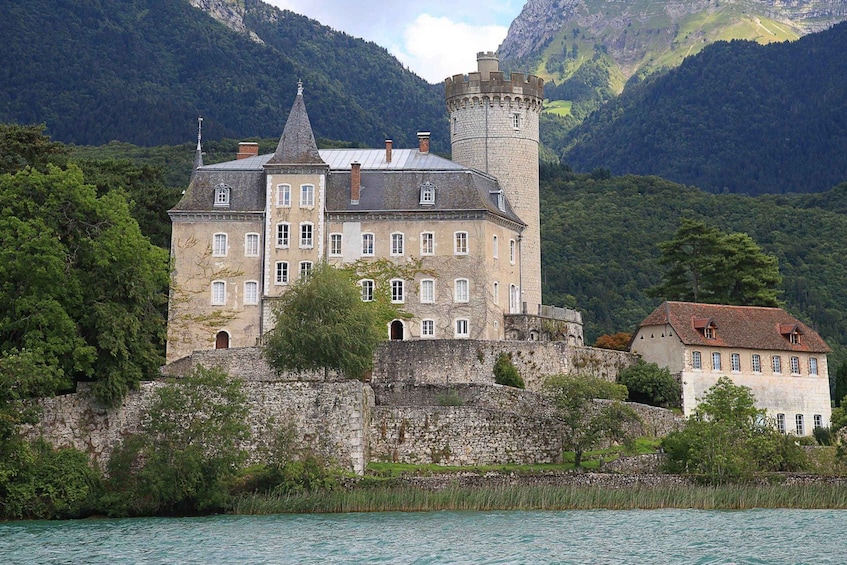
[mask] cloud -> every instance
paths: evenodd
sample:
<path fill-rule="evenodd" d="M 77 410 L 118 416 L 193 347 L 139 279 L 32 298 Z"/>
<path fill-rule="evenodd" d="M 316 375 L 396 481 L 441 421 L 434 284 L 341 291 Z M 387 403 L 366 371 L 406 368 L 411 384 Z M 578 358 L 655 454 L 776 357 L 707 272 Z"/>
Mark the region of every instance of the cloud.
<path fill-rule="evenodd" d="M 396 57 L 420 76 L 430 82 L 437 83 L 452 75 L 474 71 L 476 67 L 476 53 L 480 51 L 495 51 L 506 35 L 507 28 L 499 25 L 476 26 L 454 21 L 446 17 L 437 17 L 427 14 L 421 14 L 405 28 L 402 45 L 387 47 Z"/>

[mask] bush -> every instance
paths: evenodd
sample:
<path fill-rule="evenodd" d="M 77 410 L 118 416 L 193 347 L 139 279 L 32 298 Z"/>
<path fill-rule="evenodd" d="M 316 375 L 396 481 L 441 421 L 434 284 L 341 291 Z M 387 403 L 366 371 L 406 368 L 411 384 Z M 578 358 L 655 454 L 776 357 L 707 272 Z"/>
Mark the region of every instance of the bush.
<path fill-rule="evenodd" d="M 495 380 L 497 384 L 523 389 L 525 388 L 524 382 L 518 371 L 514 365 L 511 358 L 511 354 L 503 352 L 499 355 L 493 369 Z"/>
<path fill-rule="evenodd" d="M 818 427 L 813 429 L 813 436 L 819 445 L 824 446 L 829 446 L 833 445 L 833 433 L 829 427 Z"/>
<path fill-rule="evenodd" d="M 646 363 L 640 361 L 635 365 L 625 369 L 617 376 L 617 381 L 627 387 L 629 401 L 668 408 L 677 408 L 681 406 L 681 387 L 677 379 L 672 376 L 667 368 L 661 368 L 655 363 Z"/>

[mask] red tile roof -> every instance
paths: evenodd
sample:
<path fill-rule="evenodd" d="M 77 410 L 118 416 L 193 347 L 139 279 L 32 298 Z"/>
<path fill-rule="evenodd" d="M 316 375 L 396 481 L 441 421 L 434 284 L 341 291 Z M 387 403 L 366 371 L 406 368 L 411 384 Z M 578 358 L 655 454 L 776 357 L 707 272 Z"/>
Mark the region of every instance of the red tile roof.
<path fill-rule="evenodd" d="M 680 302 L 665 302 L 646 318 L 638 327 L 670 325 L 683 344 L 709 346 L 825 353 L 831 351 L 823 339 L 813 330 L 780 308 L 736 306 Z M 703 332 L 704 321 L 711 322 L 715 328 L 715 339 L 706 339 Z M 791 344 L 787 334 L 796 331 L 799 335 L 799 343 Z"/>

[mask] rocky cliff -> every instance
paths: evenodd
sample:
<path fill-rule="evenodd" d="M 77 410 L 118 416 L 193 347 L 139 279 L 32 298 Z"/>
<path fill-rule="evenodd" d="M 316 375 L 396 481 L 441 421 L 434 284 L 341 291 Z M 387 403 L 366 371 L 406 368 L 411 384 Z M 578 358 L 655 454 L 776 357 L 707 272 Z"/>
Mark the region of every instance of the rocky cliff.
<path fill-rule="evenodd" d="M 630 0 L 611 2 L 604 0 L 528 0 L 520 15 L 512 24 L 498 54 L 507 65 L 535 67 L 539 76 L 559 82 L 571 76 L 585 61 L 608 57 L 620 73 L 617 91 L 622 87 L 622 82 L 642 69 L 677 65 L 685 56 L 695 53 L 707 44 L 718 40 L 747 39 L 763 43 L 796 39 L 805 34 L 822 30 L 847 18 L 847 0 L 662 0 L 658 1 Z"/>

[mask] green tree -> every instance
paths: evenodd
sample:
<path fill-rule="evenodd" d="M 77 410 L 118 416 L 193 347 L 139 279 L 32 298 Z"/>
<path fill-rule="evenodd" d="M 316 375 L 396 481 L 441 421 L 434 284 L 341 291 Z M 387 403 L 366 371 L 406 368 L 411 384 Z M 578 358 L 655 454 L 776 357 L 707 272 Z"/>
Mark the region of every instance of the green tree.
<path fill-rule="evenodd" d="M 683 219 L 673 239 L 659 244 L 661 255 L 659 263 L 667 268 L 661 284 L 648 290 L 648 294 L 654 297 L 675 300 L 738 305 L 779 306 L 776 287 L 781 281 L 777 259 L 764 253 L 758 245 L 746 234 L 738 233 L 726 234 L 702 221 Z"/>
<path fill-rule="evenodd" d="M 590 376 L 578 375 L 556 375 L 548 378 L 544 386 L 546 394 L 550 397 L 556 409 L 556 415 L 562 427 L 562 451 L 573 451 L 575 468 L 581 467 L 583 452 L 595 446 L 602 440 L 625 442 L 630 439 L 627 429 L 639 421 L 637 414 L 629 407 L 619 402 L 626 398 L 627 391 L 625 386 Z M 595 406 L 594 399 L 612 400 Z"/>
<path fill-rule="evenodd" d="M 47 368 L 51 381 L 63 387 L 76 380 L 94 380 L 94 392 L 101 401 L 114 405 L 142 379 L 155 377 L 163 360 L 164 320 L 161 307 L 167 299 L 168 255 L 142 236 L 122 192 L 112 192 L 98 197 L 93 187 L 84 184 L 82 172 L 72 164 L 65 171 L 49 164 L 46 172 L 28 168 L 14 174 L 0 175 L 0 352 L 7 358 L 24 355 L 26 365 Z"/>
<path fill-rule="evenodd" d="M 847 361 L 840 364 L 832 377 L 832 397 L 834 400 L 834 407 L 840 407 L 844 401 L 843 400 L 847 395 Z"/>
<path fill-rule="evenodd" d="M 668 455 L 667 467 L 670 472 L 695 474 L 710 482 L 721 483 L 749 479 L 758 471 L 793 471 L 801 469 L 806 463 L 805 455 L 791 437 L 780 434 L 765 418 L 765 411 L 755 407 L 755 399 L 748 387 L 735 385 L 728 377 L 722 377 L 709 390 L 687 422 L 683 430 L 669 434 L 662 442 L 662 447 Z"/>
<path fill-rule="evenodd" d="M 224 509 L 229 500 L 231 483 L 248 456 L 243 444 L 249 436 L 246 397 L 242 390 L 241 382 L 231 378 L 221 370 L 198 367 L 193 372 L 158 389 L 141 432 L 125 439 L 109 461 L 109 476 L 103 501 L 108 511 L 116 515 L 142 515 L 166 513 L 186 513 Z"/>
<path fill-rule="evenodd" d="M 34 125 L 0 124 L 0 173 L 15 173 L 29 166 L 44 171 L 48 164 L 63 165 L 67 160 L 68 149 L 61 143 L 51 141 L 49 136 L 44 134 L 45 124 Z"/>
<path fill-rule="evenodd" d="M 667 368 L 660 368 L 656 363 L 648 363 L 640 360 L 635 364 L 625 369 L 617 376 L 617 381 L 627 387 L 629 401 L 670 408 L 681 406 L 681 386 L 677 379 L 673 377 Z"/>
<path fill-rule="evenodd" d="M 363 301 L 354 276 L 350 271 L 338 269 L 322 262 L 316 266 L 308 277 L 302 278 L 283 295 L 274 309 L 275 327 L 266 337 L 262 352 L 269 364 L 277 371 L 310 371 L 323 370 L 326 378 L 329 370 L 337 370 L 349 378 L 361 378 L 372 368 L 374 351 L 378 343 L 386 338 L 385 324 L 394 316 L 377 304 Z"/>

